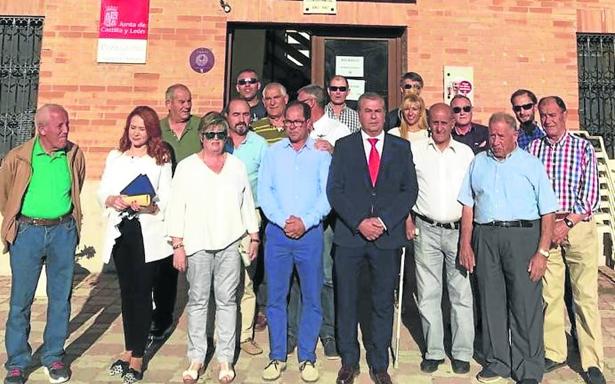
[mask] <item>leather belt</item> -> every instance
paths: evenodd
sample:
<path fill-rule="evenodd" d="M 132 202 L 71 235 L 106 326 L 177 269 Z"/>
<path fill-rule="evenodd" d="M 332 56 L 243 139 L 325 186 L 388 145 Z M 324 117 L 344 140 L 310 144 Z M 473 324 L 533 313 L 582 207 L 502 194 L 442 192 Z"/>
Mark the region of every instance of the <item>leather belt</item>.
<path fill-rule="evenodd" d="M 72 212 L 62 216 L 54 219 L 32 218 L 27 216 L 21 215 L 16 220 L 21 223 L 28 224 L 36 226 L 52 226 L 60 224 L 67 222 L 72 219 Z"/>
<path fill-rule="evenodd" d="M 438 222 L 420 214 L 414 212 L 414 215 L 429 224 L 433 225 L 437 227 L 448 229 L 459 229 L 460 225 L 460 221 L 453 222 L 443 223 Z"/>
<path fill-rule="evenodd" d="M 503 227 L 508 228 L 530 228 L 534 226 L 534 221 L 525 220 L 507 221 L 499 221 L 495 220 L 497 221 L 493 221 L 486 223 L 478 223 L 478 225 L 485 226 Z"/>

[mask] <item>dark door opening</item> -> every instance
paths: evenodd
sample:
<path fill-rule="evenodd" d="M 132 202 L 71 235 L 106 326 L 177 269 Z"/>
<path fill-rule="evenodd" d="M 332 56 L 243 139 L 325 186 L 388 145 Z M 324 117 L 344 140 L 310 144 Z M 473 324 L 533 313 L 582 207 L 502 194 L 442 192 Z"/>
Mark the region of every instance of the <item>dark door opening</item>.
<path fill-rule="evenodd" d="M 247 68 L 254 69 L 260 76 L 262 86 L 272 82 L 279 82 L 286 87 L 291 100 L 296 98 L 297 91 L 303 86 L 312 83 L 324 86 L 333 75 L 338 74 L 346 75 L 359 90 L 376 92 L 384 96 L 389 105 L 397 105 L 399 101 L 397 86 L 402 67 L 405 67 L 405 55 L 402 55 L 402 41 L 405 32 L 405 28 L 381 28 L 331 25 L 327 26 L 304 25 L 231 23 L 228 28 L 227 45 L 227 60 L 225 100 L 237 95 L 235 88 L 235 79 L 240 71 Z M 351 61 L 353 66 L 343 69 L 338 65 L 343 58 Z M 350 71 L 360 67 L 359 73 L 339 73 L 340 70 Z M 350 100 L 348 104 L 353 107 L 357 104 Z"/>

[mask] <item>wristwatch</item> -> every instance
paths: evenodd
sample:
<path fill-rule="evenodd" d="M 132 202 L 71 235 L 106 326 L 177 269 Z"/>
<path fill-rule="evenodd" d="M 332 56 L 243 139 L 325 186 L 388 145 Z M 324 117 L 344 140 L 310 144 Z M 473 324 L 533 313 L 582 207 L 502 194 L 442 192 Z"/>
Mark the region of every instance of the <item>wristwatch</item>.
<path fill-rule="evenodd" d="M 571 229 L 572 227 L 573 229 L 574 223 L 574 222 L 566 217 L 566 218 L 563 219 L 563 221 L 567 227 Z"/>
<path fill-rule="evenodd" d="M 549 258 L 550 253 L 549 252 L 549 251 L 542 249 L 538 249 L 538 253 L 545 257 L 545 258 Z"/>

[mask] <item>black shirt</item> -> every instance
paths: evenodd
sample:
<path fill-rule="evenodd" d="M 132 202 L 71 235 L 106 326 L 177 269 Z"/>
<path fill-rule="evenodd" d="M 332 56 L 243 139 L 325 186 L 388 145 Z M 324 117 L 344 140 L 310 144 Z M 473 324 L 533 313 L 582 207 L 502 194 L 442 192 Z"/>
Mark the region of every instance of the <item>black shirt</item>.
<path fill-rule="evenodd" d="M 479 124 L 471 123 L 471 129 L 467 134 L 463 135 L 458 134 L 454 128 L 452 131 L 452 136 L 455 140 L 463 143 L 469 146 L 473 150 L 474 154 L 479 153 L 488 149 L 489 136 L 487 127 Z"/>

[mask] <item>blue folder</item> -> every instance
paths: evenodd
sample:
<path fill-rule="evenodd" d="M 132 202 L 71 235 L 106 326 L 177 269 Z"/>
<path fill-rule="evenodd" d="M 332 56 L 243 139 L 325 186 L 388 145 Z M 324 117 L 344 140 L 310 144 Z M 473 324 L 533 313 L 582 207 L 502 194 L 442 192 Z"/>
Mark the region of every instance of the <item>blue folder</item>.
<path fill-rule="evenodd" d="M 140 174 L 127 185 L 119 194 L 130 196 L 145 195 L 150 195 L 151 198 L 155 197 L 156 193 L 154 188 L 148 176 L 144 174 Z"/>

